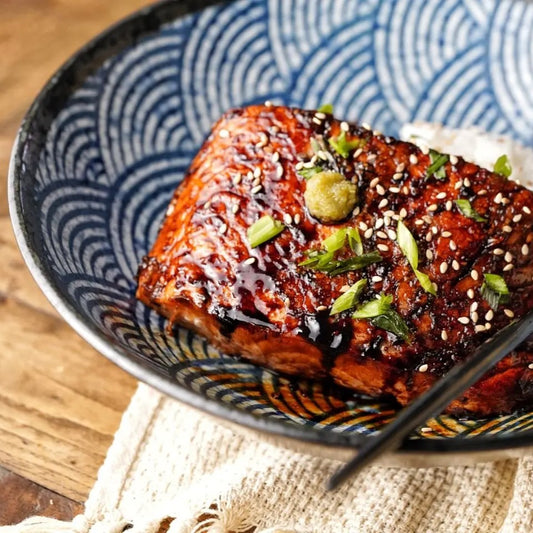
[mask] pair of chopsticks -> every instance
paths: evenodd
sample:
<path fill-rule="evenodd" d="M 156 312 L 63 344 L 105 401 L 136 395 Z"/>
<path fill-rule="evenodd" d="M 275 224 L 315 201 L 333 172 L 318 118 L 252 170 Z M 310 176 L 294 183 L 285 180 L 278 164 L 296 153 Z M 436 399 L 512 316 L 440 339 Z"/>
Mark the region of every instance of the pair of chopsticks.
<path fill-rule="evenodd" d="M 462 364 L 454 367 L 430 389 L 415 400 L 400 412 L 396 418 L 375 437 L 369 439 L 358 451 L 357 455 L 330 478 L 327 487 L 330 491 L 336 488 L 350 477 L 354 475 L 380 455 L 385 452 L 399 448 L 403 441 L 413 430 L 422 425 L 429 419 L 437 415 L 456 398 L 478 380 L 491 368 L 530 336 L 533 332 L 533 309 L 527 315 L 504 328 L 474 351 L 473 355 Z"/>

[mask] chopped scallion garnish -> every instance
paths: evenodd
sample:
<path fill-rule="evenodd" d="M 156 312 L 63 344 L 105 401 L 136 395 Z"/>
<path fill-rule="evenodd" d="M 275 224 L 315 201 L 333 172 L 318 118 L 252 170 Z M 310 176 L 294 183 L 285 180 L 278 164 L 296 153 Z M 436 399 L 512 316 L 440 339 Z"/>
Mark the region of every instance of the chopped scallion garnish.
<path fill-rule="evenodd" d="M 427 177 L 435 176 L 435 178 L 440 179 L 444 179 L 446 176 L 444 165 L 449 161 L 449 156 L 445 154 L 441 154 L 438 152 L 430 149 L 430 159 L 431 163 L 428 167 L 426 173 Z"/>
<path fill-rule="evenodd" d="M 323 171 L 324 170 L 321 166 L 315 165 L 314 167 L 308 168 L 304 167 L 297 171 L 299 175 L 301 175 L 304 179 L 308 180 L 315 175 Z"/>
<path fill-rule="evenodd" d="M 474 220 L 478 222 L 486 222 L 487 220 L 478 213 L 472 206 L 469 200 L 465 199 L 460 199 L 455 201 L 456 204 L 463 215 Z"/>
<path fill-rule="evenodd" d="M 334 110 L 333 104 L 327 103 L 319 107 L 317 111 L 322 113 L 329 114 L 333 114 Z"/>
<path fill-rule="evenodd" d="M 249 242 L 252 248 L 254 248 L 272 239 L 282 232 L 285 228 L 284 224 L 276 220 L 269 215 L 265 215 L 248 228 L 247 233 Z"/>
<path fill-rule="evenodd" d="M 393 297 L 389 295 L 380 295 L 377 299 L 371 300 L 363 304 L 356 309 L 352 316 L 355 319 L 363 319 L 374 318 L 381 315 L 387 313 L 390 309 L 393 299 Z"/>
<path fill-rule="evenodd" d="M 329 315 L 334 315 L 351 309 L 357 305 L 359 297 L 367 282 L 365 279 L 361 279 L 353 285 L 343 294 L 338 298 L 334 302 Z"/>
<path fill-rule="evenodd" d="M 508 178 L 512 175 L 512 168 L 508 156 L 504 154 L 498 158 L 494 165 L 494 172 L 502 175 Z"/>
<path fill-rule="evenodd" d="M 415 268 L 414 272 L 420 284 L 425 291 L 435 296 L 437 293 L 436 286 L 431 280 L 428 275 L 416 269 Z"/>
<path fill-rule="evenodd" d="M 329 144 L 333 150 L 334 150 L 345 159 L 349 157 L 350 153 L 361 145 L 361 140 L 356 138 L 357 139 L 348 140 L 346 137 L 346 132 L 342 131 L 338 137 L 333 137 L 329 139 Z"/>
<path fill-rule="evenodd" d="M 507 285 L 503 277 L 495 274 L 484 274 L 484 282 L 481 288 L 482 297 L 487 301 L 492 309 L 496 311 L 498 308 L 499 304 L 508 301 L 510 293 Z"/>
<path fill-rule="evenodd" d="M 382 256 L 376 251 L 369 253 L 333 262 L 328 270 L 322 270 L 332 276 L 351 271 L 359 270 L 368 266 L 382 261 Z"/>

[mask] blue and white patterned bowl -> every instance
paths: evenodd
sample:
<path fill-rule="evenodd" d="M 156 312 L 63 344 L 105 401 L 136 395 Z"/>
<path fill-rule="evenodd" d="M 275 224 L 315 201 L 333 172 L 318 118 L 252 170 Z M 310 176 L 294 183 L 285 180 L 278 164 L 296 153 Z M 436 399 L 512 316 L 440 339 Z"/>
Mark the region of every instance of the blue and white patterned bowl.
<path fill-rule="evenodd" d="M 67 321 L 93 346 L 135 376 L 177 398 L 243 425 L 310 442 L 341 446 L 357 444 L 395 415 L 390 405 L 358 400 L 326 385 L 287 378 L 221 354 L 201 338 L 182 328 L 174 337 L 166 331 L 164 320 L 134 298 L 136 266 L 154 241 L 168 201 L 214 121 L 228 108 L 266 101 L 311 108 L 333 102 L 338 117 L 369 122 L 377 129 L 396 136 L 402 123 L 418 119 L 441 122 L 454 127 L 476 124 L 489 131 L 508 134 L 527 145 L 533 145 L 533 4 L 517 1 L 479 0 L 249 0 L 221 1 L 167 2 L 152 6 L 115 26 L 82 49 L 49 82 L 30 109 L 16 141 L 10 172 L 10 202 L 16 235 L 26 261 L 43 290 Z M 457 420 L 442 415 L 404 444 L 404 450 L 451 452 L 470 450 L 499 450 L 533 444 L 533 411 L 489 420 Z"/>

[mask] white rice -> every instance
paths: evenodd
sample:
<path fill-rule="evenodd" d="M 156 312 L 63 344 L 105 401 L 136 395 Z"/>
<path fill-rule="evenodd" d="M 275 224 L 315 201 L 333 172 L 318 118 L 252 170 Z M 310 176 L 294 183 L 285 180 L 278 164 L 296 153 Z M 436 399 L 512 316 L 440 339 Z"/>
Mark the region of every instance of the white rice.
<path fill-rule="evenodd" d="M 402 128 L 400 135 L 403 140 L 407 140 L 416 144 L 421 147 L 433 148 L 438 151 L 459 156 L 491 171 L 495 162 L 499 156 L 504 154 L 508 156 L 512 169 L 511 178 L 533 190 L 533 149 L 525 147 L 508 137 L 491 134 L 485 132 L 479 128 L 473 127 L 458 130 L 445 127 L 441 125 L 422 122 L 406 123 Z"/>

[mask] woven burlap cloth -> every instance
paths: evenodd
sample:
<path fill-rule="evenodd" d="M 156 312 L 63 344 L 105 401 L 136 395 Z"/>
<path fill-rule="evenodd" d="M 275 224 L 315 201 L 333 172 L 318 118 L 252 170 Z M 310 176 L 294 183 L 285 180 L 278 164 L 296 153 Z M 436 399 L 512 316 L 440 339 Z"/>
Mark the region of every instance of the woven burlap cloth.
<path fill-rule="evenodd" d="M 126 412 L 85 507 L 85 512 L 70 523 L 35 517 L 15 526 L 0 528 L 1 533 L 39 532 L 92 533 L 156 533 L 164 521 L 170 533 L 357 532 L 401 533 L 430 532 L 531 533 L 533 529 L 533 459 L 508 460 L 473 466 L 428 468 L 424 469 L 371 467 L 336 492 L 330 494 L 324 490 L 325 481 L 341 463 L 295 452 L 267 442 L 263 438 L 234 430 L 199 412 L 169 398 L 144 385 L 140 385 Z"/>

